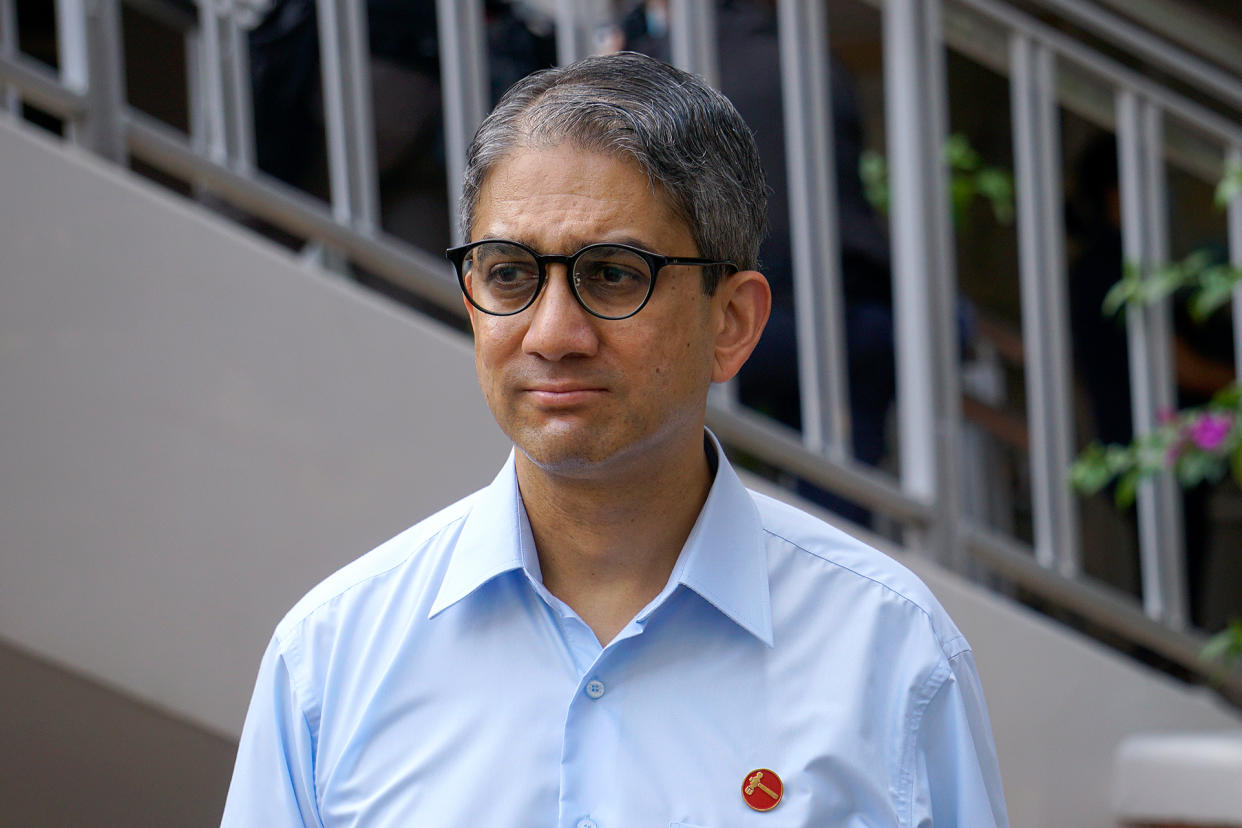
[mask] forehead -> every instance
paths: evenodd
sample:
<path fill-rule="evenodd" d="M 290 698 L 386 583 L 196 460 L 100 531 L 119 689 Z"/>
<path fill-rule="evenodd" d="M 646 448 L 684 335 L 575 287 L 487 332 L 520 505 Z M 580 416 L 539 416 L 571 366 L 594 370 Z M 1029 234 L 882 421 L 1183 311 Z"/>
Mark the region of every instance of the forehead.
<path fill-rule="evenodd" d="M 512 151 L 494 165 L 483 182 L 475 209 L 471 235 L 473 239 L 504 237 L 528 243 L 547 252 L 568 245 L 627 240 L 668 254 L 693 255 L 683 247 L 691 238 L 688 228 L 672 209 L 665 194 L 655 187 L 642 168 L 633 159 L 580 148 L 568 142 L 549 147 L 521 147 Z M 671 244 L 680 249 L 666 249 Z"/>

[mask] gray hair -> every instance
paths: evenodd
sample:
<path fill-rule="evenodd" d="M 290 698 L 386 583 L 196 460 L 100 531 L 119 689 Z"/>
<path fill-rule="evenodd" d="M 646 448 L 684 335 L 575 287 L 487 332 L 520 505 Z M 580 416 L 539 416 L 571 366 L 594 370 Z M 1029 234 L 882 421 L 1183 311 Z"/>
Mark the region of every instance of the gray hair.
<path fill-rule="evenodd" d="M 674 213 L 686 223 L 698 248 L 698 256 L 732 262 L 740 269 L 754 269 L 765 228 L 767 191 L 754 136 L 729 100 L 695 76 L 643 55 L 626 52 L 587 58 L 565 67 L 545 70 L 529 75 L 509 89 L 480 126 L 468 150 L 460 219 L 465 238 L 470 238 L 480 190 L 489 172 L 516 148 L 554 146 L 568 140 L 583 150 L 630 158 L 646 173 L 655 191 L 663 194 Z M 704 291 L 713 294 L 723 269 L 712 266 L 703 270 Z"/>

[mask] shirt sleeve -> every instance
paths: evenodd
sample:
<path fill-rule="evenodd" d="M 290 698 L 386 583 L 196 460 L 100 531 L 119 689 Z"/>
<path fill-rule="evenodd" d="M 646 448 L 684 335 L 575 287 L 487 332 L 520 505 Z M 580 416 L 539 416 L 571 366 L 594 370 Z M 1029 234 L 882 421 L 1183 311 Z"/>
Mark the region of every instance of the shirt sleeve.
<path fill-rule="evenodd" d="M 222 821 L 222 828 L 262 826 L 266 828 L 321 828 L 315 792 L 314 769 L 314 735 L 298 696 L 285 658 L 274 638 L 263 658 L 240 741 L 234 770 Z"/>
<path fill-rule="evenodd" d="M 974 828 L 1009 828 L 999 768 L 986 706 L 971 651 L 965 650 L 949 661 L 949 673 L 929 701 L 920 720 L 917 738 L 916 774 L 911 825 L 920 828 L 967 826 Z"/>

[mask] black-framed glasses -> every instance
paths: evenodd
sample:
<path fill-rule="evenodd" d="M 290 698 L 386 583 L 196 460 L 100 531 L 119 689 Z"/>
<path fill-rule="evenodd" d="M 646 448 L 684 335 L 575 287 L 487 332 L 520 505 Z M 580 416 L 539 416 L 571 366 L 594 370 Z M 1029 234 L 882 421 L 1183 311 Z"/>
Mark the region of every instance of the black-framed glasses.
<path fill-rule="evenodd" d="M 446 250 L 446 256 L 454 265 L 460 285 L 468 301 L 480 311 L 497 316 L 515 315 L 531 306 L 547 281 L 547 264 L 565 264 L 571 290 L 580 305 L 590 314 L 606 320 L 625 319 L 639 312 L 652 296 L 659 270 L 670 265 L 721 266 L 737 269 L 734 263 L 711 259 L 663 256 L 630 245 L 615 243 L 591 244 L 570 255 L 540 254 L 520 243 L 501 239 L 486 239 Z"/>

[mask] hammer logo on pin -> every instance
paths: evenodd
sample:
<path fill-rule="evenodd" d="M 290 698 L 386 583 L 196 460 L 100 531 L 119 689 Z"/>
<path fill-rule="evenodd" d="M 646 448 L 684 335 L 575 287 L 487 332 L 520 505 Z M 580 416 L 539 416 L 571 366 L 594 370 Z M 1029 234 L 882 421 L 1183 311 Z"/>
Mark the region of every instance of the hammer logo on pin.
<path fill-rule="evenodd" d="M 754 770 L 747 774 L 743 781 L 742 790 L 743 799 L 750 808 L 757 811 L 767 811 L 773 809 L 780 802 L 783 795 L 783 785 L 778 775 L 769 769 L 764 768 Z"/>

